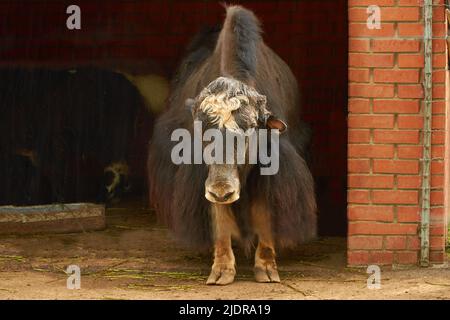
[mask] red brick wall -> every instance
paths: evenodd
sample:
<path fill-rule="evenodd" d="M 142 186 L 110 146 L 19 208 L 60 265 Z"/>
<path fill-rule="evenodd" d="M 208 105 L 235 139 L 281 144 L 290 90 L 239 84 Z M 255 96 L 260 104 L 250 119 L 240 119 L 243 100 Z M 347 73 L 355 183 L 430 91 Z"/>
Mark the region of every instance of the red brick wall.
<path fill-rule="evenodd" d="M 348 180 L 348 264 L 353 265 L 378 264 L 417 264 L 420 254 L 421 171 L 423 114 L 423 42 L 423 14 L 420 0 L 349 0 L 349 53 Z M 444 259 L 445 221 L 443 187 L 444 183 L 445 89 L 446 48 L 444 37 L 446 33 L 443 0 L 434 8 L 433 39 L 433 111 L 431 199 L 430 260 L 434 263 L 442 263 Z M 381 7 L 381 29 L 369 30 L 366 26 L 367 6 L 376 4 Z"/>
<path fill-rule="evenodd" d="M 54 65 L 71 63 L 75 65 L 110 59 L 125 59 L 131 61 L 153 59 L 170 75 L 177 64 L 189 39 L 204 25 L 213 25 L 222 22 L 224 10 L 216 1 L 149 1 L 111 0 L 49 1 L 45 0 L 21 1 L 0 1 L 0 65 L 47 64 Z M 347 130 L 346 126 L 347 78 L 347 6 L 345 0 L 299 1 L 255 1 L 234 1 L 252 9 L 262 20 L 265 40 L 291 67 L 297 78 L 303 93 L 302 98 L 305 119 L 312 125 L 314 131 L 313 148 L 313 170 L 316 178 L 320 213 L 320 233 L 345 235 L 347 230 L 346 211 L 346 164 Z M 74 2 L 81 7 L 81 31 L 69 31 L 66 27 L 66 7 Z"/>

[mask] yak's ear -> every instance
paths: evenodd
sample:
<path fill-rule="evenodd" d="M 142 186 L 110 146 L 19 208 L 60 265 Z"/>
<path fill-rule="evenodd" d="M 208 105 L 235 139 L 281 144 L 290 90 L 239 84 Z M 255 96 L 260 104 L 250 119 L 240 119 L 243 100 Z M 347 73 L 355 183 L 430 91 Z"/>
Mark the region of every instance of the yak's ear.
<path fill-rule="evenodd" d="M 287 130 L 287 124 L 283 121 L 276 117 L 272 115 L 271 115 L 267 118 L 266 123 L 266 127 L 270 129 L 278 129 L 281 134 Z"/>
<path fill-rule="evenodd" d="M 191 98 L 189 98 L 185 100 L 185 108 L 193 114 L 194 112 L 194 110 L 195 100 Z"/>

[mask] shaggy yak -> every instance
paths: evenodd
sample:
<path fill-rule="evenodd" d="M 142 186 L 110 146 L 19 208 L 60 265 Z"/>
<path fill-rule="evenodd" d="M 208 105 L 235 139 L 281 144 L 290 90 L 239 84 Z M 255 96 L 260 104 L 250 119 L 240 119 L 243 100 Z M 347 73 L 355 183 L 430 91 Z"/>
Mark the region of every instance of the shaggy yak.
<path fill-rule="evenodd" d="M 167 224 L 177 238 L 185 244 L 200 249 L 214 248 L 214 261 L 207 284 L 225 285 L 233 282 L 235 275 L 235 260 L 232 248 L 232 239 L 237 240 L 248 250 L 257 238 L 255 257 L 255 277 L 258 282 L 280 282 L 275 257 L 275 248 L 291 247 L 313 238 L 316 234 L 316 208 L 313 179 L 304 158 L 304 151 L 308 134 L 300 119 L 298 84 L 289 68 L 262 40 L 259 21 L 252 12 L 239 6 L 228 6 L 222 28 L 204 31 L 193 40 L 173 82 L 167 109 L 156 122 L 148 160 L 150 199 L 156 210 L 159 220 Z M 259 161 L 255 164 L 174 164 L 171 157 L 173 149 L 177 144 L 172 135 L 175 129 L 183 128 L 194 134 L 194 121 L 201 121 L 203 128 L 216 128 L 223 133 L 231 128 L 245 131 L 252 128 L 256 131 L 267 129 L 279 134 L 278 152 L 279 156 L 279 171 L 272 175 L 261 175 L 260 170 L 264 165 Z M 248 144 L 243 150 L 248 155 Z"/>

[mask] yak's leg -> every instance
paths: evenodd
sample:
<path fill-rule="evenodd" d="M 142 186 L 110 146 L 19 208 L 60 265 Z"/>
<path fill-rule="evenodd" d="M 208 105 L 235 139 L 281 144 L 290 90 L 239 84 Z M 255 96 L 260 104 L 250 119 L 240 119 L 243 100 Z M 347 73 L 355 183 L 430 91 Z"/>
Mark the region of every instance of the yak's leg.
<path fill-rule="evenodd" d="M 275 252 L 271 224 L 271 217 L 269 209 L 263 203 L 255 202 L 251 207 L 251 217 L 254 230 L 258 237 L 258 245 L 255 254 L 255 278 L 257 282 L 280 282 L 280 278 L 277 269 L 275 257 Z"/>
<path fill-rule="evenodd" d="M 224 285 L 232 283 L 234 281 L 235 273 L 235 258 L 232 250 L 231 241 L 231 236 L 238 236 L 238 230 L 231 207 L 227 205 L 211 204 L 211 210 L 214 233 L 214 261 L 210 275 L 206 283 L 210 285 L 214 284 L 219 285 Z"/>

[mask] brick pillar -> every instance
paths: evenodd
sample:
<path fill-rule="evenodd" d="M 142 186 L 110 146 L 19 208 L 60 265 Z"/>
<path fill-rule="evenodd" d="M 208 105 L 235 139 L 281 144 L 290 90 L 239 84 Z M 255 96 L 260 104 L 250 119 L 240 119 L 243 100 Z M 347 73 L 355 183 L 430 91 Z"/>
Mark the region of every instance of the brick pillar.
<path fill-rule="evenodd" d="M 446 218 L 447 213 L 444 208 L 445 198 L 445 193 L 444 189 L 445 185 L 444 175 L 450 168 L 445 166 L 446 132 L 446 119 L 448 111 L 446 107 L 446 81 L 447 56 L 446 49 L 446 39 L 447 29 L 445 11 L 445 0 L 434 0 L 437 5 L 433 11 L 433 36 L 435 37 L 433 45 L 433 108 L 432 127 L 433 131 L 432 136 L 432 157 L 433 159 L 431 171 L 432 176 L 431 181 L 432 190 L 431 195 L 430 239 L 430 261 L 437 264 L 445 262 L 445 246 L 447 229 Z"/>
<path fill-rule="evenodd" d="M 349 38 L 348 167 L 348 265 L 387 264 L 416 264 L 420 256 L 420 231 L 422 154 L 423 102 L 423 9 L 420 0 L 349 0 Z M 433 105 L 432 168 L 432 204 L 430 238 L 431 245 L 430 260 L 434 263 L 441 263 L 444 258 L 445 213 L 443 207 L 445 119 L 445 86 L 446 50 L 444 37 L 446 32 L 444 0 L 440 0 L 441 5 L 434 8 L 434 37 L 442 37 L 433 41 Z M 368 15 L 367 10 L 368 5 L 378 5 L 381 10 L 381 29 L 370 30 L 366 23 Z"/>

